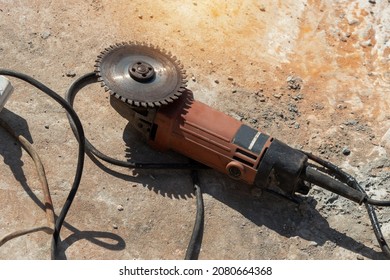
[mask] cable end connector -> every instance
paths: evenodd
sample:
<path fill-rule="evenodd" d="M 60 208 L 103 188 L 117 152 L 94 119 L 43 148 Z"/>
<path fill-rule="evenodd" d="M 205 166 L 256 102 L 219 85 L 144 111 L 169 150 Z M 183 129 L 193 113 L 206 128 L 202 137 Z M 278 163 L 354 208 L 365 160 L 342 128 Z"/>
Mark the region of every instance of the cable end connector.
<path fill-rule="evenodd" d="M 0 111 L 2 110 L 5 104 L 12 93 L 13 91 L 13 87 L 8 79 L 3 76 L 0 76 Z"/>

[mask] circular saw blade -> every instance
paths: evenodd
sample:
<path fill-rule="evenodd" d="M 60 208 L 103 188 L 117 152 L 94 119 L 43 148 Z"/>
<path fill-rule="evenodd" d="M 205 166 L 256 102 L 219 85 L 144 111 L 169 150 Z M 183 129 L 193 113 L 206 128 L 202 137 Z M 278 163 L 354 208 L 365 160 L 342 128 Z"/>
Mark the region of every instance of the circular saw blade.
<path fill-rule="evenodd" d="M 123 101 L 128 103 L 133 106 L 152 107 L 156 107 L 170 103 L 177 99 L 185 88 L 187 82 L 185 79 L 185 72 L 179 61 L 169 53 L 153 46 L 137 42 L 133 43 L 120 43 L 109 47 L 103 50 L 96 61 L 95 71 L 101 84 L 110 94 Z"/>

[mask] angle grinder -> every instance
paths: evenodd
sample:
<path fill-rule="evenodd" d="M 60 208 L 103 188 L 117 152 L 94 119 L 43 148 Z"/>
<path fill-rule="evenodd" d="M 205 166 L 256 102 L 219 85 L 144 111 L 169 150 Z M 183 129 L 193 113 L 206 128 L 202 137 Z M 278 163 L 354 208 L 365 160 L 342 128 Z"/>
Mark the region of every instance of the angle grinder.
<path fill-rule="evenodd" d="M 310 189 L 310 181 L 355 201 L 361 204 L 365 199 L 365 195 L 358 191 L 348 188 L 329 177 L 326 177 L 308 164 L 309 157 L 306 153 L 290 147 L 282 142 L 194 99 L 193 93 L 186 86 L 186 74 L 179 60 L 169 53 L 154 46 L 136 42 L 137 43 L 120 43 L 105 49 L 98 57 L 95 67 L 95 72 L 103 88 L 110 93 L 113 98 L 112 105 L 133 124 L 134 128 L 141 132 L 150 146 L 161 151 L 172 150 L 225 174 L 236 180 L 240 180 L 257 189 L 265 189 L 271 187 L 277 187 L 283 194 L 292 195 L 296 193 L 307 194 Z"/>
<path fill-rule="evenodd" d="M 293 148 L 269 135 L 251 127 L 195 99 L 193 93 L 187 87 L 186 73 L 180 61 L 169 52 L 149 44 L 137 42 L 124 42 L 109 46 L 97 56 L 94 72 L 79 78 L 67 92 L 68 103 L 73 104 L 75 94 L 84 86 L 93 82 L 100 82 L 102 87 L 111 95 L 111 105 L 139 131 L 150 146 L 159 151 L 172 150 L 227 175 L 235 180 L 240 180 L 250 187 L 253 194 L 261 194 L 263 190 L 275 190 L 283 196 L 293 198 L 297 194 L 307 195 L 313 184 L 335 193 L 366 207 L 377 239 L 385 255 L 390 259 L 390 250 L 383 236 L 373 206 L 390 206 L 390 201 L 370 199 L 356 179 L 336 166 L 312 154 Z M 99 152 L 87 142 L 92 153 L 99 156 Z M 124 164 L 117 161 L 121 166 L 137 167 L 136 164 Z M 145 164 L 138 164 L 139 167 L 145 168 Z"/>

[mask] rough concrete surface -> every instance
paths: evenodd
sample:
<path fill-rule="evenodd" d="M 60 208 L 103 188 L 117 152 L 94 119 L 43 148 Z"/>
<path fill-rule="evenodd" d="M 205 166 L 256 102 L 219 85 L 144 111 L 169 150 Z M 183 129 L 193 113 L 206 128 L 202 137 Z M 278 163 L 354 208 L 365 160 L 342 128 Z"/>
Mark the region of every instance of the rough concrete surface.
<path fill-rule="evenodd" d="M 390 199 L 390 165 L 390 13 L 390 1 L 311 0 L 175 1 L 116 1 L 100 0 L 20 1 L 0 0 L 0 67 L 21 71 L 34 77 L 62 95 L 75 79 L 93 70 L 96 57 L 106 46 L 123 41 L 140 41 L 154 44 L 171 52 L 181 60 L 189 76 L 188 88 L 194 92 L 195 98 L 277 138 L 295 147 L 309 151 L 331 161 L 358 178 L 370 195 L 377 199 Z M 199 172 L 205 200 L 205 225 L 200 259 L 383 259 L 364 208 L 316 187 L 298 205 L 267 193 L 256 200 L 237 191 L 245 186 L 211 170 Z M 93 161 L 87 157 L 80 189 L 66 219 L 61 235 L 62 257 L 69 259 L 183 259 L 192 230 L 196 208 L 189 171 L 150 171 L 131 170 Z M 76 164 L 77 144 L 62 108 L 38 90 L 11 77 L 15 91 L 1 114 L 15 129 L 33 142 L 45 165 L 56 214 L 60 211 L 72 183 Z M 0 237 L 15 230 L 46 223 L 40 200 L 42 195 L 33 163 L 26 153 L 4 131 L 0 129 Z M 182 160 L 181 156 L 171 153 L 158 153 L 145 146 L 122 117 L 110 107 L 108 95 L 97 85 L 91 85 L 77 97 L 75 107 L 83 123 L 88 138 L 105 153 L 117 158 L 160 162 Z M 44 233 L 33 233 L 10 241 L 0 248 L 0 259 L 50 259 L 50 236 Z M 386 238 L 390 238 L 390 210 L 380 207 L 378 214 Z"/>

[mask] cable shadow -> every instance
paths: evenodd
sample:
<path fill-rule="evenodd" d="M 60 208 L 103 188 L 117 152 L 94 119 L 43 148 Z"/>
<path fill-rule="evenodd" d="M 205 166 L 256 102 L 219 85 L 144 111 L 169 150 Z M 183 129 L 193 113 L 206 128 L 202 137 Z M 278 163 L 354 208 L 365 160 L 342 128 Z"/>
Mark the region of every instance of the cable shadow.
<path fill-rule="evenodd" d="M 85 239 L 86 240 L 98 246 L 108 250 L 114 251 L 118 251 L 126 249 L 126 244 L 123 238 L 118 235 L 109 232 L 95 231 L 80 231 L 75 228 L 67 223 L 64 223 L 64 226 L 73 231 L 74 233 L 70 235 L 64 240 L 60 240 L 57 254 L 55 260 L 66 260 L 67 258 L 65 253 L 68 248 L 78 241 Z M 108 239 L 115 243 L 109 243 L 109 241 L 103 241 L 99 239 Z"/>
<path fill-rule="evenodd" d="M 23 168 L 22 153 L 23 149 L 11 135 L 9 135 L 0 125 L 0 130 L 4 132 L 0 134 L 1 139 L 2 137 L 0 153 L 2 154 L 4 162 L 9 167 L 13 174 L 15 179 L 19 182 L 23 189 L 32 199 L 36 204 L 40 203 L 40 199 L 36 197 L 27 183 L 27 179 L 24 173 Z M 16 133 L 23 135 L 30 143 L 33 143 L 32 137 L 30 133 L 27 121 L 23 118 L 4 108 L 0 113 L 0 117 L 14 129 Z"/>
<path fill-rule="evenodd" d="M 27 179 L 23 171 L 22 148 L 8 133 L 5 132 L 0 134 L 1 143 L 0 152 L 4 159 L 4 163 L 9 166 L 16 180 L 19 182 L 23 189 L 37 206 L 42 209 L 44 215 L 45 204 L 35 194 L 27 183 Z M 66 255 L 65 252 L 67 248 L 78 240 L 85 239 L 94 244 L 109 250 L 123 250 L 126 246 L 124 239 L 117 235 L 109 232 L 91 231 L 81 231 L 65 221 L 62 225 L 74 233 L 68 237 L 64 241 L 60 241 L 58 246 L 59 250 L 57 258 L 62 259 L 66 259 Z M 18 133 L 22 135 L 31 143 L 33 143 L 32 137 L 30 133 L 27 121 L 21 117 L 4 108 L 0 113 L 0 117 L 5 121 Z M 100 240 L 99 238 L 109 239 L 114 241 L 114 244 Z"/>

